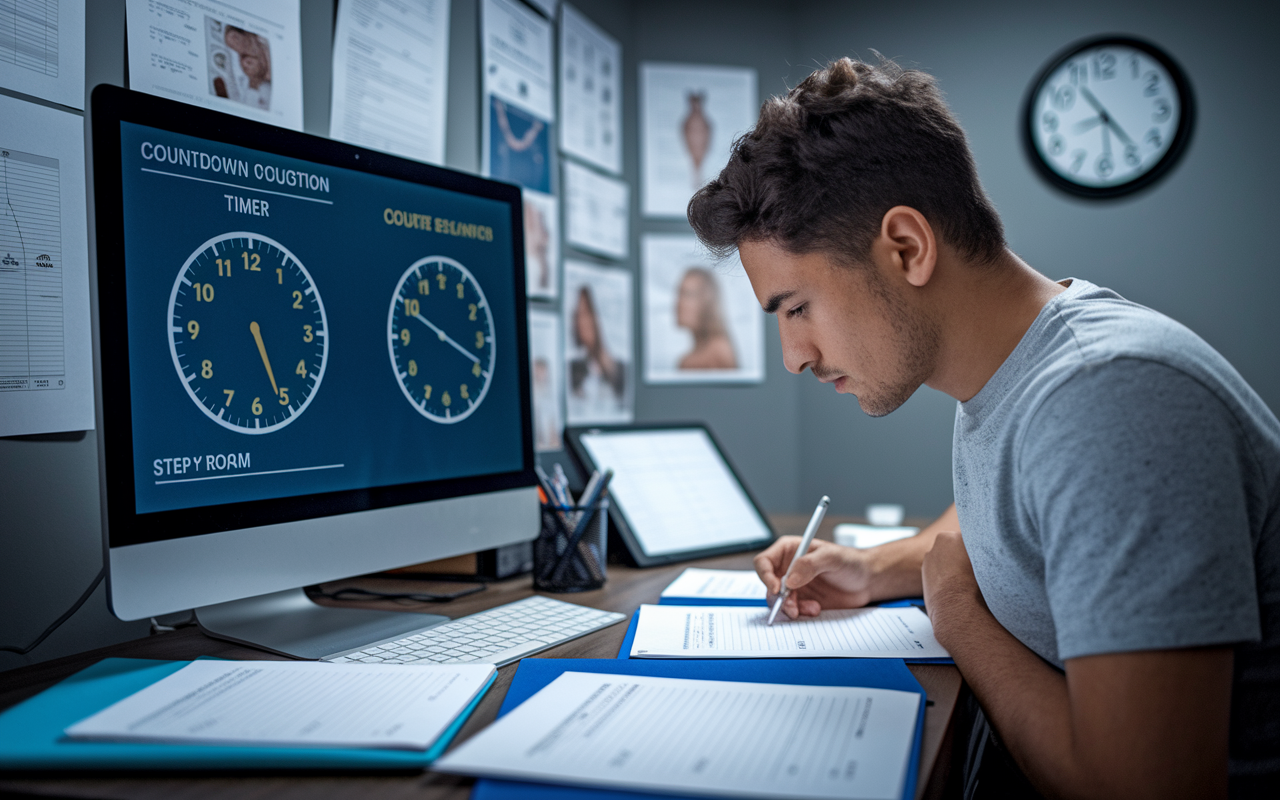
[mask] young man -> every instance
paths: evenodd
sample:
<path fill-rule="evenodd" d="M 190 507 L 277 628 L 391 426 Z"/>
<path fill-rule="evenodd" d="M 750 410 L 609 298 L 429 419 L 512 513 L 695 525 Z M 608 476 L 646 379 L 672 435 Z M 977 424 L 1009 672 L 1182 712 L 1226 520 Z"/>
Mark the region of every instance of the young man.
<path fill-rule="evenodd" d="M 1230 365 L 1201 339 L 1178 323 L 1080 279 L 1052 282 L 1007 249 L 999 219 L 979 183 L 965 137 L 927 74 L 841 59 L 764 105 L 756 128 L 736 143 L 730 162 L 689 204 L 689 220 L 704 243 L 722 255 L 737 249 L 762 307 L 778 315 L 785 365 L 797 375 L 807 368 L 876 417 L 892 412 L 924 384 L 958 399 L 952 458 L 955 505 L 916 537 L 863 552 L 818 541 L 792 572 L 785 612 L 790 618 L 922 592 L 938 639 L 948 648 L 1007 752 L 1038 791 L 1057 798 L 1273 796 L 1280 777 L 1280 422 Z M 756 568 L 774 594 L 799 542 L 782 538 L 756 559 Z"/>

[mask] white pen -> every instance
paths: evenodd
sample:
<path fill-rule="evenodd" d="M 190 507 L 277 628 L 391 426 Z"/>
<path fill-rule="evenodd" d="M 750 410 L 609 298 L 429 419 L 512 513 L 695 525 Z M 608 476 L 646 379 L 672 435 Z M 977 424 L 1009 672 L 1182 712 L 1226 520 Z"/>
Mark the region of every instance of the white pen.
<path fill-rule="evenodd" d="M 815 534 L 823 519 L 830 501 L 829 497 L 824 495 L 817 506 L 808 524 L 798 548 L 795 553 L 781 582 L 780 592 L 768 618 L 767 626 L 772 624 L 788 594 L 787 579 L 796 562 L 806 554 Z"/>

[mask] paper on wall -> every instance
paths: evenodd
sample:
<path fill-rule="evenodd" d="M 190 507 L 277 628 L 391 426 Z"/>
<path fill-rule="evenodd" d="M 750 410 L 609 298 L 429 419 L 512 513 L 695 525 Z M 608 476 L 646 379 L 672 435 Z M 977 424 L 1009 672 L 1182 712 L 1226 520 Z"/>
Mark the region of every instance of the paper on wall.
<path fill-rule="evenodd" d="M 562 433 L 564 426 L 563 399 L 564 384 L 561 378 L 562 352 L 559 316 L 553 312 L 530 308 L 528 314 L 535 449 L 539 452 L 555 451 L 563 448 Z"/>
<path fill-rule="evenodd" d="M 9 0 L 0 4 L 0 87 L 77 109 L 85 109 L 85 0 Z"/>
<path fill-rule="evenodd" d="M 569 425 L 630 422 L 633 418 L 635 365 L 632 337 L 632 312 L 631 273 L 623 269 L 599 267 L 586 262 L 566 260 L 562 312 L 565 322 L 565 370 L 567 419 Z"/>
<path fill-rule="evenodd" d="M 560 147 L 565 153 L 618 175 L 622 170 L 621 107 L 621 48 L 618 42 L 570 5 L 563 4 L 560 33 Z"/>
<path fill-rule="evenodd" d="M 569 244 L 580 249 L 617 259 L 626 259 L 629 250 L 628 241 L 630 187 L 626 182 L 601 175 L 588 168 L 566 161 L 564 167 L 563 191 L 565 198 L 566 238 Z"/>

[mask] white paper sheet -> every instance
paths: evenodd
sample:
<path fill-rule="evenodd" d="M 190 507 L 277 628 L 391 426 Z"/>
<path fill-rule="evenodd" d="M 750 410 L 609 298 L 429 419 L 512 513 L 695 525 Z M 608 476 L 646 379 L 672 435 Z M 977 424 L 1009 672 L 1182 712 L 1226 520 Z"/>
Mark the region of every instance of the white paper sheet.
<path fill-rule="evenodd" d="M 570 162 L 565 162 L 563 190 L 565 195 L 566 237 L 569 244 L 580 249 L 617 259 L 626 259 L 628 252 L 628 239 L 630 187 L 626 182 L 601 175 L 592 170 Z"/>
<path fill-rule="evenodd" d="M 481 26 L 483 77 L 483 126 L 482 171 L 484 175 L 547 194 L 551 193 L 552 128 L 555 117 L 553 97 L 552 25 L 529 8 L 512 0 L 483 0 Z"/>
<path fill-rule="evenodd" d="M 300 22 L 300 0 L 262 0 L 230 2 L 219 0 L 126 0 L 130 88 L 299 131 L 303 126 Z"/>
<path fill-rule="evenodd" d="M 641 241 L 644 298 L 645 380 L 649 383 L 763 383 L 765 371 L 764 314 L 737 256 L 717 264 L 693 236 L 681 234 L 645 234 Z"/>
<path fill-rule="evenodd" d="M 816 618 L 791 621 L 780 615 L 772 626 L 766 625 L 769 612 L 767 608 L 642 605 L 631 656 L 647 658 L 772 658 L 795 657 L 942 658 L 950 654 L 935 640 L 929 618 L 918 608 L 872 608 L 826 611 Z"/>
<path fill-rule="evenodd" d="M 524 703 L 436 762 L 432 769 L 463 774 L 637 790 L 763 798 L 859 798 L 889 800 L 901 797 L 921 696 L 903 691 L 851 687 L 797 686 L 566 672 Z"/>
<path fill-rule="evenodd" d="M 77 109 L 85 108 L 85 0 L 3 0 L 0 4 L 0 86 L 5 88 Z"/>
<path fill-rule="evenodd" d="M 95 428 L 92 347 L 90 323 L 83 117 L 0 95 L 0 413 L 0 436 L 86 430 Z"/>
<path fill-rule="evenodd" d="M 560 39 L 560 146 L 562 151 L 615 174 L 622 172 L 621 95 L 621 48 L 618 42 L 570 5 L 565 3 L 561 16 Z"/>
<path fill-rule="evenodd" d="M 562 357 L 560 318 L 556 313 L 531 308 L 528 313 L 532 393 L 535 439 L 535 448 L 538 452 L 555 451 L 563 448 L 562 432 L 564 425 L 563 398 L 564 384 L 561 377 Z"/>
<path fill-rule="evenodd" d="M 526 258 L 526 287 L 528 296 L 532 298 L 553 300 L 558 296 L 561 264 L 559 211 L 559 204 L 554 196 L 524 188 L 522 195 Z"/>
<path fill-rule="evenodd" d="M 759 106 L 756 71 L 750 69 L 672 64 L 646 63 L 641 65 L 640 83 L 641 133 L 641 183 L 642 211 L 647 216 L 685 218 L 688 202 L 696 190 L 719 174 L 727 162 L 732 141 L 755 125 Z"/>
<path fill-rule="evenodd" d="M 477 695 L 494 671 L 493 665 L 434 665 L 338 664 L 310 662 L 200 660 L 194 662 L 150 686 L 67 728 L 70 738 L 103 741 L 144 741 L 314 747 L 341 747 L 426 750 Z"/>
<path fill-rule="evenodd" d="M 565 367 L 567 419 L 569 425 L 588 424 L 629 423 L 634 412 L 635 359 L 632 338 L 632 293 L 630 272 L 622 269 L 600 267 L 582 261 L 565 261 L 564 294 L 561 305 L 565 323 Z"/>
<path fill-rule="evenodd" d="M 694 568 L 688 568 L 661 592 L 661 597 L 710 599 L 723 600 L 756 600 L 764 602 L 766 598 L 766 587 L 755 572 L 750 570 L 721 570 Z"/>
<path fill-rule="evenodd" d="M 330 138 L 435 164 L 444 164 L 449 40 L 450 0 L 340 0 L 335 30 Z"/>

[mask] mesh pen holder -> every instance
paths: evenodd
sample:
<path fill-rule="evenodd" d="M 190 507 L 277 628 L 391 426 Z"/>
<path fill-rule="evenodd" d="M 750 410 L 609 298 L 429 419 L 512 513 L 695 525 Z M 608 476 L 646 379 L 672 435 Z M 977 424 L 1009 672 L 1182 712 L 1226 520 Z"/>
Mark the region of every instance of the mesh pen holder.
<path fill-rule="evenodd" d="M 606 577 L 608 498 L 603 496 L 590 506 L 565 506 L 546 504 L 541 505 L 541 530 L 534 544 L 534 560 L 533 583 L 535 590 L 551 592 L 574 592 L 602 588 Z"/>

